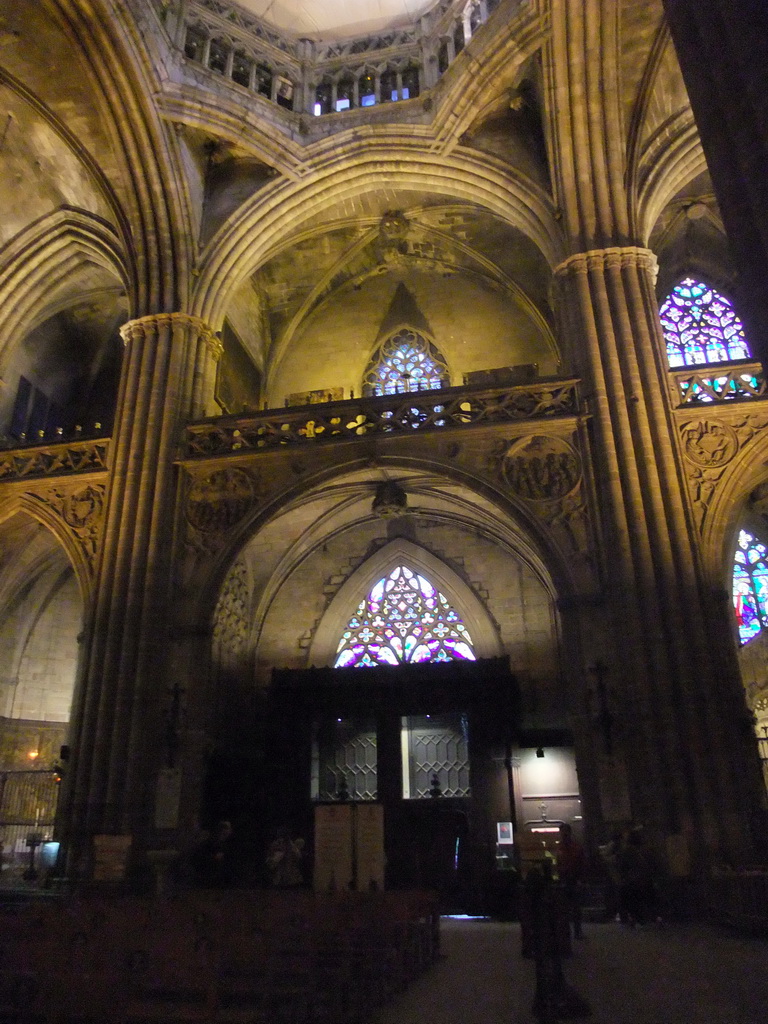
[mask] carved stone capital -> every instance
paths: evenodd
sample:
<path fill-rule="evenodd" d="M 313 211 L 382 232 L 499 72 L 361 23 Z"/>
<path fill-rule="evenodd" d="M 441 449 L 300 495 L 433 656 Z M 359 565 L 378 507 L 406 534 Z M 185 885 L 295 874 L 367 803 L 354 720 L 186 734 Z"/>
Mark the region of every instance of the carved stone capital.
<path fill-rule="evenodd" d="M 145 338 L 155 334 L 161 330 L 181 330 L 194 332 L 207 347 L 215 360 L 219 360 L 223 352 L 223 346 L 221 341 L 210 326 L 203 319 L 184 313 L 162 313 L 149 315 L 129 321 L 120 328 L 121 337 L 126 345 L 131 341 L 137 338 Z"/>
<path fill-rule="evenodd" d="M 658 271 L 658 264 L 655 254 L 650 250 L 641 247 L 627 246 L 591 250 L 581 253 L 573 254 L 556 267 L 555 275 L 559 277 L 603 271 L 617 266 L 621 268 L 637 267 L 651 274 L 655 282 Z"/>

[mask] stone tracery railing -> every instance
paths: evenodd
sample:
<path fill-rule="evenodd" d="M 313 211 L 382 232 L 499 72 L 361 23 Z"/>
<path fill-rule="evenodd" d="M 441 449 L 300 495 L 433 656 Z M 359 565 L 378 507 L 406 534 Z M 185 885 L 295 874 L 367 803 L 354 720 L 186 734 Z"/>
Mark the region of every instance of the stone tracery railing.
<path fill-rule="evenodd" d="M 188 425 L 184 454 L 186 458 L 211 457 L 260 451 L 288 445 L 314 444 L 327 441 L 356 439 L 365 436 L 413 435 L 417 431 L 456 428 L 578 415 L 577 379 L 538 381 L 529 385 L 478 390 L 459 388 L 351 400 L 279 410 L 269 410 L 247 416 L 236 416 Z"/>
<path fill-rule="evenodd" d="M 319 115 L 414 98 L 434 86 L 460 52 L 500 6 L 508 7 L 507 17 L 526 5 L 529 0 L 440 0 L 416 25 L 340 41 L 315 41 L 287 36 L 230 0 L 152 0 L 173 44 L 186 60 L 202 66 L 287 109 L 306 114 Z"/>
<path fill-rule="evenodd" d="M 768 387 L 762 366 L 759 362 L 747 361 L 740 361 L 724 364 L 710 364 L 706 366 L 688 367 L 672 371 L 672 376 L 675 380 L 679 406 L 703 405 L 762 398 L 766 397 Z"/>
<path fill-rule="evenodd" d="M 47 444 L 18 448 L 0 453 L 0 481 L 9 481 L 34 477 L 106 471 L 110 439 L 105 438 L 96 440 L 88 440 Z"/>

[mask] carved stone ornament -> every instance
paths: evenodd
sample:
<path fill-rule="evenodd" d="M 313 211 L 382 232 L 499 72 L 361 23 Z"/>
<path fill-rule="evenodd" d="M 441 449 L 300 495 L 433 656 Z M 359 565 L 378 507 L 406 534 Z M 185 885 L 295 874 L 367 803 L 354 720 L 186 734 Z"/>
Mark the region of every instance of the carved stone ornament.
<path fill-rule="evenodd" d="M 768 482 L 764 482 L 754 489 L 749 496 L 751 511 L 757 514 L 764 516 L 768 515 Z"/>
<path fill-rule="evenodd" d="M 100 517 L 103 509 L 104 489 L 88 486 L 83 489 L 68 495 L 64 498 L 62 506 L 62 516 L 69 526 L 78 531 L 87 527 L 89 520 Z"/>
<path fill-rule="evenodd" d="M 702 420 L 688 423 L 684 426 L 682 432 L 683 451 L 687 459 L 696 466 L 708 469 L 722 467 L 732 460 L 739 448 L 739 442 L 735 431 L 726 423 Z"/>
<path fill-rule="evenodd" d="M 408 219 L 399 211 L 387 211 L 381 219 L 376 247 L 379 263 L 390 263 L 407 254 L 408 250 L 407 238 L 410 226 Z"/>
<path fill-rule="evenodd" d="M 560 438 L 540 435 L 516 441 L 509 449 L 503 460 L 502 472 L 507 483 L 517 496 L 531 502 L 549 502 L 562 500 L 577 488 L 582 474 L 579 456 L 569 444 Z"/>
<path fill-rule="evenodd" d="M 727 473 L 727 468 L 739 450 L 743 450 L 755 437 L 759 437 L 768 425 L 768 417 L 752 411 L 747 415 L 732 420 L 728 423 L 706 420 L 689 421 L 681 427 L 681 439 L 683 451 L 689 464 L 687 475 L 694 513 L 698 527 L 702 529 L 708 511 L 713 501 L 721 480 Z M 756 511 L 762 513 L 761 504 L 765 503 L 765 494 L 761 494 L 758 499 L 753 492 L 752 500 Z"/>
<path fill-rule="evenodd" d="M 105 486 L 101 485 L 90 485 L 69 493 L 58 488 L 40 496 L 65 522 L 77 539 L 82 548 L 91 571 L 93 570 L 104 513 Z"/>
<path fill-rule="evenodd" d="M 372 505 L 372 510 L 374 514 L 383 519 L 395 518 L 405 515 L 408 511 L 408 501 L 406 491 L 395 481 L 387 480 L 382 482 L 377 486 Z"/>
<path fill-rule="evenodd" d="M 186 517 L 189 524 L 201 533 L 220 533 L 229 529 L 239 522 L 251 507 L 254 499 L 254 484 L 250 477 L 244 472 L 238 469 L 220 469 L 197 479 L 191 485 L 187 498 Z"/>

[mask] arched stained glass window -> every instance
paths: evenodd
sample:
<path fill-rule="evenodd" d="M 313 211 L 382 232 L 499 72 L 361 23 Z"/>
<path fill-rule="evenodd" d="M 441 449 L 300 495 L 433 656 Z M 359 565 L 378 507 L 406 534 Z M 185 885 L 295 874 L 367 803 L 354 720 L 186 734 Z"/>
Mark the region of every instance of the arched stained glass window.
<path fill-rule="evenodd" d="M 363 395 L 388 395 L 449 387 L 450 379 L 446 363 L 436 346 L 418 332 L 409 328 L 403 328 L 382 343 L 374 355 L 363 379 Z"/>
<path fill-rule="evenodd" d="M 366 598 L 362 600 L 343 633 L 338 646 L 334 667 L 361 667 L 379 665 L 394 665 L 413 662 L 443 662 L 459 659 L 474 661 L 476 657 L 469 633 L 449 601 L 423 576 L 401 564 L 376 583 Z"/>
<path fill-rule="evenodd" d="M 734 560 L 733 577 L 733 600 L 741 644 L 746 643 L 768 625 L 768 549 L 751 534 L 743 530 L 739 534 Z"/>
<path fill-rule="evenodd" d="M 688 277 L 681 281 L 667 297 L 660 309 L 660 316 L 667 348 L 667 354 L 670 367 L 697 365 L 751 358 L 741 321 L 736 314 L 730 301 L 707 284 Z"/>

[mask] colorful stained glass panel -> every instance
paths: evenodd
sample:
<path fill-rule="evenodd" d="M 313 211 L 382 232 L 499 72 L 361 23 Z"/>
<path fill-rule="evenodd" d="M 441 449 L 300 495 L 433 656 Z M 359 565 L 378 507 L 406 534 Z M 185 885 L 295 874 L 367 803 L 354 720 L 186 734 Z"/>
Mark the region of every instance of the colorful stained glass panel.
<path fill-rule="evenodd" d="M 476 661 L 472 640 L 463 622 L 445 596 L 422 575 L 401 564 L 377 582 L 355 611 L 339 642 L 335 667 L 359 667 L 378 664 L 394 665 L 413 662 L 463 660 Z"/>
<path fill-rule="evenodd" d="M 755 636 L 768 625 L 768 549 L 752 535 L 743 530 L 739 534 L 737 549 L 734 557 L 733 578 L 732 588 L 734 608 L 739 631 L 740 642 L 744 644 Z"/>
<path fill-rule="evenodd" d="M 689 277 L 682 280 L 667 297 L 659 310 L 670 368 L 747 359 L 751 356 L 742 325 L 729 300 L 707 284 Z"/>
<path fill-rule="evenodd" d="M 404 328 L 385 341 L 374 355 L 363 379 L 363 394 L 368 395 L 389 395 L 449 387 L 450 381 L 446 362 L 433 343 L 414 330 Z M 413 410 L 416 416 L 420 415 L 418 410 Z"/>

